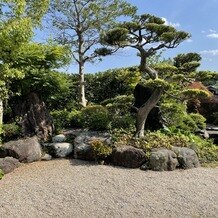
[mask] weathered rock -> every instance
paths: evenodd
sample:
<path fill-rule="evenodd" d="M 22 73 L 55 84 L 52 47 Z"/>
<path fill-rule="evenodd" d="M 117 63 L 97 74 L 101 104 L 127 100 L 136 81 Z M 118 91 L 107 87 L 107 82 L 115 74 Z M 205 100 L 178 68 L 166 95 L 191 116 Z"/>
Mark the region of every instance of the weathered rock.
<path fill-rule="evenodd" d="M 7 157 L 3 158 L 0 158 L 0 169 L 2 169 L 5 174 L 12 172 L 14 169 L 18 168 L 21 164 L 18 159 L 16 159 L 12 157 Z"/>
<path fill-rule="evenodd" d="M 44 154 L 41 158 L 42 161 L 50 161 L 52 158 L 52 156 L 46 153 L 47 154 Z"/>
<path fill-rule="evenodd" d="M 52 142 L 55 143 L 62 142 L 66 142 L 66 136 L 62 134 L 58 134 L 60 135 L 57 135 L 52 138 Z"/>
<path fill-rule="evenodd" d="M 39 161 L 41 158 L 41 147 L 38 140 L 36 136 L 28 138 L 8 142 L 4 144 L 3 145 L 3 146 L 6 150 L 8 154 L 8 156 L 11 156 L 15 158 L 19 159 L 20 162 L 24 162 L 31 163 L 29 162 Z"/>
<path fill-rule="evenodd" d="M 50 139 L 52 135 L 54 130 L 54 126 L 45 104 L 36 93 L 32 92 L 27 96 L 26 100 L 21 103 L 22 107 L 18 109 L 17 109 L 16 113 L 17 115 L 22 117 L 21 125 L 22 127 L 22 131 L 24 136 L 30 136 L 37 135 L 38 138 L 43 141 L 47 141 Z M 17 108 L 17 104 L 15 104 L 16 106 Z"/>
<path fill-rule="evenodd" d="M 180 167 L 184 169 L 189 169 L 197 167 L 201 166 L 200 165 L 198 157 L 195 151 L 189 148 L 183 147 L 173 147 L 172 151 L 173 150 L 176 153 L 179 164 L 179 168 Z"/>
<path fill-rule="evenodd" d="M 158 171 L 170 171 L 175 170 L 175 169 L 178 164 L 177 156 L 173 151 L 163 148 L 159 148 L 161 149 L 152 149 L 149 162 L 150 168 L 151 170 Z"/>
<path fill-rule="evenodd" d="M 69 155 L 73 152 L 73 145 L 70 143 L 50 143 L 52 144 L 47 144 L 46 149 L 47 149 L 49 154 L 53 157 L 61 158 L 65 157 Z"/>
<path fill-rule="evenodd" d="M 98 140 L 103 142 L 109 145 L 111 144 L 111 135 L 107 133 L 90 131 L 87 131 L 82 133 L 74 139 L 74 158 L 78 159 L 91 161 L 95 160 L 95 157 L 93 149 L 91 145 L 92 142 Z"/>
<path fill-rule="evenodd" d="M 122 146 L 118 147 L 113 150 L 111 160 L 112 158 L 112 164 L 116 165 L 117 166 L 121 166 L 129 168 L 137 168 L 139 167 L 145 162 L 146 158 L 145 154 L 142 149 L 140 149 L 130 146 Z"/>

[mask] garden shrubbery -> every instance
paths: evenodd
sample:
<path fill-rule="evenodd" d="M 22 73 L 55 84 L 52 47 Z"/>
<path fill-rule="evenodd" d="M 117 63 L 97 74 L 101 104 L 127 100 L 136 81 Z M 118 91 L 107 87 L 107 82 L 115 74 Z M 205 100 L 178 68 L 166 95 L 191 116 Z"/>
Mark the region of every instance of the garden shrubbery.
<path fill-rule="evenodd" d="M 5 142 L 19 138 L 21 135 L 21 126 L 15 123 L 10 123 L 8 124 L 4 124 L 3 127 L 3 141 Z"/>

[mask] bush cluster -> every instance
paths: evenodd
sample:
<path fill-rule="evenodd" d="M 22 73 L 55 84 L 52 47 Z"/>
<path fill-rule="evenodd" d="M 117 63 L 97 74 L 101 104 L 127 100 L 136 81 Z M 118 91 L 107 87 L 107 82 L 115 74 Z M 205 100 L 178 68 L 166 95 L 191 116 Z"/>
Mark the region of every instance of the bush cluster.
<path fill-rule="evenodd" d="M 5 142 L 19 138 L 21 135 L 21 126 L 15 123 L 11 123 L 7 124 L 4 124 L 2 130 L 3 128 L 3 141 Z"/>
<path fill-rule="evenodd" d="M 107 157 L 112 153 L 112 147 L 111 147 L 104 142 L 103 142 L 99 140 L 95 140 L 91 142 L 92 147 L 94 152 L 95 158 L 97 160 L 103 160 Z"/>

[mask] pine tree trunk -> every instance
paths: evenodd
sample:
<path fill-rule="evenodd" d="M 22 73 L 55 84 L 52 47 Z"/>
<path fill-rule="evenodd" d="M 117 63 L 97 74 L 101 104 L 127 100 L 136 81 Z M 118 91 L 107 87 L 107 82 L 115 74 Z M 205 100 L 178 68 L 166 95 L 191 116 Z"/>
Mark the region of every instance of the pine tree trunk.
<path fill-rule="evenodd" d="M 86 107 L 87 103 L 87 101 L 85 97 L 85 86 L 84 71 L 84 66 L 83 62 L 80 62 L 79 65 L 79 98 L 80 104 L 84 107 Z"/>
<path fill-rule="evenodd" d="M 4 125 L 3 124 L 3 102 L 0 98 L 0 126 Z"/>
<path fill-rule="evenodd" d="M 135 137 L 138 138 L 144 137 L 144 128 L 147 117 L 150 112 L 156 105 L 159 101 L 161 97 L 163 91 L 161 90 L 163 89 L 155 89 L 151 96 L 144 105 L 141 106 L 138 110 L 137 115 L 137 119 L 136 130 Z"/>

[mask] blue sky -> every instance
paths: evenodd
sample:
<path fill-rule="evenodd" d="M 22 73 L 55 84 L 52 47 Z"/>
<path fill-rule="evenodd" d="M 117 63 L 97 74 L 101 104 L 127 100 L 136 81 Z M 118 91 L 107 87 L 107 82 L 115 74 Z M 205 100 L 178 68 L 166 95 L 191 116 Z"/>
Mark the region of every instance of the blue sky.
<path fill-rule="evenodd" d="M 174 49 L 171 49 L 163 53 L 164 58 L 173 57 L 180 53 L 197 52 L 201 54 L 202 58 L 202 62 L 200 70 L 205 70 L 218 71 L 218 0 L 128 0 L 126 1 L 138 7 L 138 14 L 149 13 L 164 18 L 169 24 L 174 26 L 178 29 L 186 31 L 192 34 L 191 39 L 184 42 Z M 136 55 L 136 51 L 129 49 L 125 49 L 112 56 L 108 56 L 103 59 L 103 61 L 92 64 L 87 64 L 85 69 L 86 73 L 93 73 L 109 69 L 137 65 L 139 64 L 139 59 Z M 72 73 L 77 73 L 77 65 L 72 65 L 63 70 Z"/>

